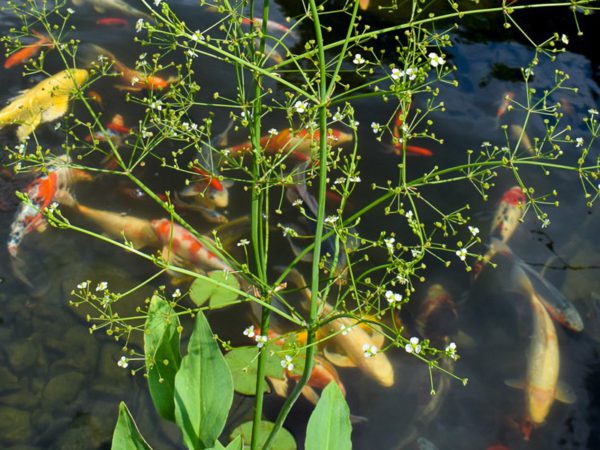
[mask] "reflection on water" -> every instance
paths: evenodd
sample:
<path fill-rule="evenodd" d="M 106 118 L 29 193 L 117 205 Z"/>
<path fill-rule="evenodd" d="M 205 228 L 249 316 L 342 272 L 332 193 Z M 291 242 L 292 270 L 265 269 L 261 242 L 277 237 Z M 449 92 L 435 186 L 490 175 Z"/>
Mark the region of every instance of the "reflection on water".
<path fill-rule="evenodd" d="M 594 382 L 599 370 L 600 309 L 598 214 L 584 208 L 576 176 L 545 177 L 538 171 L 523 171 L 541 192 L 558 183 L 561 207 L 551 214 L 551 226 L 542 231 L 530 213 L 510 241 L 513 251 L 560 289 L 576 306 L 585 321 L 585 332 L 577 334 L 556 325 L 560 355 L 560 377 L 577 395 L 572 406 L 555 402 L 545 424 L 533 430 L 530 441 L 523 441 L 518 422 L 524 414 L 524 393 L 505 384 L 506 380 L 524 377 L 532 332 L 532 314 L 527 300 L 510 290 L 509 263 L 500 259 L 498 271 L 486 270 L 476 283 L 461 267 L 449 269 L 428 260 L 428 276 L 405 315 L 409 328 L 430 285 L 441 284 L 455 300 L 458 333 L 454 336 L 462 358 L 449 369 L 470 380 L 466 388 L 455 380 L 435 373 L 432 380 L 438 394 L 432 398 L 428 368 L 401 350 L 390 350 L 397 382 L 390 388 L 382 388 L 356 369 L 339 369 L 352 413 L 369 420 L 354 427 L 353 440 L 355 449 L 487 449 L 501 444 L 511 449 L 594 449 L 600 444 L 597 440 L 600 394 Z M 52 230 L 28 236 L 21 249 L 23 265 L 37 289 L 34 295 L 15 279 L 5 252 L 0 267 L 0 343 L 0 447 L 5 448 L 108 449 L 120 399 L 127 402 L 147 439 L 157 448 L 179 448 L 179 432 L 156 417 L 141 373 L 133 377 L 115 364 L 123 354 L 120 344 L 99 332 L 88 334 L 87 310 L 68 306 L 69 292 L 82 280 L 107 280 L 114 291 L 125 291 L 152 273 L 151 265 L 84 236 Z M 521 114 L 496 115 L 506 93 L 513 92 L 517 100 L 523 99 L 523 84 L 511 80 L 502 69 L 527 65 L 532 51 L 517 41 L 477 43 L 457 35 L 450 59 L 458 68 L 459 89 L 444 88 L 441 95 L 448 112 L 434 115 L 436 134 L 445 140 L 443 145 L 431 144 L 435 157 L 411 159 L 409 170 L 416 176 L 436 165 L 448 165 L 463 161 L 465 148 L 479 148 L 483 141 L 504 142 L 500 124 L 520 123 Z M 555 66 L 542 60 L 532 85 L 542 89 L 552 81 L 555 67 L 567 71 L 580 92 L 552 99 L 570 105 L 565 121 L 573 127 L 572 136 L 585 136 L 585 130 L 575 117 L 597 106 L 598 87 L 590 77 L 593 69 L 585 56 L 573 52 L 560 55 Z M 370 181 L 395 178 L 397 159 L 375 140 L 368 124 L 391 116 L 392 107 L 363 100 L 357 103 L 357 118 L 360 122 L 363 189 L 353 203 L 368 200 Z M 161 212 L 143 200 L 133 200 L 116 191 L 114 180 L 98 179 L 93 186 L 82 186 L 77 195 L 85 204 L 152 217 Z M 108 47 L 126 61 L 135 60 L 136 52 L 125 53 L 122 45 L 135 35 L 132 25 L 107 32 L 91 15 L 75 16 L 79 39 Z M 429 193 L 450 211 L 468 200 L 475 214 L 473 223 L 486 239 L 495 205 L 481 201 L 467 185 Z M 235 89 L 228 67 L 199 60 L 197 74 L 202 87 L 201 100 L 209 100 L 214 89 L 227 94 Z M 234 344 L 246 345 L 240 332 L 248 323 L 247 313 L 227 310 L 210 316 L 218 333 L 231 338 Z M 2 229 L 8 231 L 16 206 L 9 193 L 27 183 L 4 174 L 0 184 Z M 122 94 L 102 95 L 106 118 L 121 112 L 128 123 L 136 123 L 138 110 L 125 103 Z M 3 70 L 2 99 L 7 99 L 32 83 L 19 77 L 19 69 Z M 302 399 L 287 426 L 302 443 L 305 421 L 313 406 Z M 178 3 L 172 6 L 202 30 L 213 20 L 210 14 L 199 14 L 197 5 Z M 247 196 L 236 186 L 230 191 L 229 217 L 246 213 Z M 376 234 L 388 218 L 375 214 L 374 220 L 361 223 L 361 233 Z M 124 306 L 131 313 L 158 286 L 147 286 Z M 148 171 L 148 182 L 158 189 L 173 187 L 174 181 Z M 503 173 L 491 193 L 497 198 L 515 182 Z M 40 135 L 50 143 L 58 143 L 60 135 L 49 127 L 40 130 Z M 273 416 L 282 400 L 269 395 L 266 416 Z M 240 421 L 249 411 L 248 404 L 242 401 L 235 414 Z M 530 129 L 541 135 L 544 124 L 533 122 Z M 272 18 L 281 20 L 289 10 L 277 11 Z M 2 29 L 15 25 L 2 16 Z M 198 227 L 208 227 L 199 219 Z"/>

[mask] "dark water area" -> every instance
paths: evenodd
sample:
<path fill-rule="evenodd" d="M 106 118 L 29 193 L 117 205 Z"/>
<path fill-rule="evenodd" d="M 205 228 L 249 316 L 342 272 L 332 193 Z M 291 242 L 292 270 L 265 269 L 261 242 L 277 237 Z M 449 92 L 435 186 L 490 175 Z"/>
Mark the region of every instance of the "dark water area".
<path fill-rule="evenodd" d="M 577 399 L 572 405 L 555 402 L 545 423 L 533 430 L 530 441 L 523 440 L 518 423 L 524 413 L 524 392 L 507 386 L 504 381 L 525 376 L 533 319 L 523 297 L 511 291 L 507 265 L 500 262 L 498 270 L 484 272 L 476 283 L 452 252 L 450 269 L 433 258 L 427 259 L 426 281 L 417 284 L 413 300 L 418 306 L 431 284 L 442 284 L 458 304 L 456 341 L 461 358 L 446 369 L 470 380 L 467 385 L 436 372 L 432 378 L 438 394 L 431 397 L 428 367 L 401 348 L 388 350 L 397 380 L 391 388 L 381 387 L 355 368 L 338 368 L 352 414 L 368 419 L 353 426 L 353 449 L 486 450 L 500 444 L 509 449 L 600 449 L 600 242 L 596 234 L 600 220 L 598 208 L 586 208 L 578 176 L 553 170 L 548 177 L 535 167 L 521 170 L 520 175 L 541 194 L 557 188 L 560 207 L 549 209 L 551 224 L 543 229 L 530 210 L 510 241 L 511 250 L 564 294 L 582 315 L 585 327 L 580 334 L 555 324 L 560 350 L 560 380 L 570 386 Z M 32 233 L 25 238 L 17 267 L 0 245 L 0 448 L 16 450 L 109 449 L 119 401 L 126 401 L 145 438 L 157 449 L 183 448 L 177 428 L 156 416 L 141 370 L 134 376 L 117 365 L 124 345 L 101 331 L 88 333 L 87 310 L 68 305 L 71 291 L 83 280 L 107 281 L 112 290 L 122 293 L 151 276 L 157 269 L 148 262 L 81 234 L 50 228 L 43 233 Z M 514 32 L 498 31 L 498 18 L 470 20 L 453 34 L 447 60 L 459 69 L 453 74 L 459 88 L 443 85 L 438 99 L 446 104 L 446 112 L 432 113 L 433 128 L 444 144 L 423 140 L 411 142 L 431 149 L 435 156 L 408 158 L 409 179 L 440 167 L 464 163 L 467 149 L 479 150 L 484 142 L 505 146 L 506 137 L 499 125 L 521 124 L 524 115 L 514 110 L 497 119 L 496 111 L 509 91 L 524 102 L 525 86 L 513 69 L 527 65 L 534 53 L 528 42 Z M 545 39 L 550 30 L 567 34 L 571 42 L 566 53 L 558 55 L 555 63 L 541 57 L 531 87 L 542 90 L 552 84 L 556 67 L 570 74 L 569 86 L 578 87 L 578 94 L 562 90 L 550 99 L 568 105 L 562 123 L 571 126 L 570 136 L 590 138 L 581 118 L 592 108 L 599 109 L 599 59 L 594 47 L 600 24 L 596 14 L 580 18 L 586 41 L 576 37 L 571 23 L 564 25 L 559 14 L 546 12 L 525 17 L 522 24 L 535 38 Z M 355 102 L 361 155 L 360 184 L 352 201 L 357 209 L 374 198 L 370 183 L 397 179 L 399 158 L 371 132 L 370 122 L 383 122 L 393 114 L 395 104 L 364 99 Z M 511 173 L 500 172 L 486 202 L 467 182 L 424 188 L 423 194 L 447 213 L 469 202 L 470 225 L 478 227 L 485 242 L 499 197 L 516 182 Z M 75 38 L 106 47 L 130 66 L 145 49 L 133 43 L 135 19 L 128 18 L 129 27 L 107 28 L 95 24 L 98 17 L 115 16 L 74 7 Z M 165 214 L 150 201 L 129 199 L 123 192 L 132 187 L 110 177 L 98 177 L 93 183 L 76 188 L 77 198 L 85 205 L 153 219 Z M 194 66 L 201 87 L 197 101 L 210 103 L 215 91 L 226 97 L 235 97 L 235 78 L 229 66 L 199 56 Z M 234 345 L 248 345 L 241 331 L 251 323 L 248 310 L 228 309 L 208 314 L 214 330 Z M 25 186 L 29 180 L 0 174 L 0 240 L 6 241 L 16 205 L 12 192 Z M 102 92 L 105 119 L 120 112 L 128 124 L 136 125 L 144 109 L 125 101 L 125 95 L 108 86 Z M 358 228 L 363 235 L 376 238 L 382 230 L 396 231 L 397 240 L 409 235 L 405 223 L 376 209 Z M 168 2 L 192 29 L 206 30 L 218 17 L 189 1 Z M 0 101 L 4 103 L 42 78 L 22 78 L 21 68 L 1 69 Z M 149 164 L 139 175 L 156 191 L 183 188 L 182 179 Z M 135 315 L 136 309 L 161 284 L 169 295 L 176 289 L 165 276 L 148 284 L 130 297 L 120 313 Z M 302 397 L 286 424 L 302 449 L 306 422 L 313 406 Z M 249 196 L 238 183 L 230 189 L 229 219 L 248 214 Z M 228 115 L 217 108 L 199 107 L 189 111 L 189 121 L 198 123 L 214 112 L 214 131 L 225 129 Z M 279 22 L 302 15 L 301 2 L 278 0 L 271 18 Z M 237 396 L 228 430 L 251 417 L 252 399 Z M 51 124 L 38 127 L 37 135 L 45 145 L 59 147 L 64 135 Z M 341 38 L 347 16 L 335 15 L 326 19 L 335 29 L 326 39 Z M 278 396 L 267 395 L 265 417 L 273 420 L 283 400 Z M 298 51 L 312 36 L 311 22 L 304 23 L 297 41 L 288 44 Z M 288 262 L 293 257 L 284 238 L 272 264 Z M 532 136 L 544 136 L 544 123 L 535 116 L 526 131 Z M 363 20 L 375 26 L 390 23 L 386 16 L 364 13 Z M 0 12 L 1 33 L 19 24 L 4 12 Z M 286 126 L 285 117 L 267 116 L 265 128 Z M 200 217 L 186 216 L 202 233 L 213 228 Z M 15 277 L 15 270 L 26 273 L 35 288 L 27 287 Z M 128 354 L 131 368 L 142 367 L 141 356 Z M 131 347 L 141 352 L 140 332 L 132 337 Z M 395 41 L 383 38 L 376 45 L 392 50 Z M 2 132 L 0 144 L 15 145 L 10 134 Z M 600 149 L 597 143 L 588 156 L 590 163 L 597 160 Z M 61 70 L 49 53 L 46 70 Z M 423 223 L 436 217 L 423 207 Z M 279 97 L 283 96 L 273 83 L 265 82 Z M 407 305 L 407 316 L 418 307 Z M 345 75 L 352 80 L 352 64 Z"/>

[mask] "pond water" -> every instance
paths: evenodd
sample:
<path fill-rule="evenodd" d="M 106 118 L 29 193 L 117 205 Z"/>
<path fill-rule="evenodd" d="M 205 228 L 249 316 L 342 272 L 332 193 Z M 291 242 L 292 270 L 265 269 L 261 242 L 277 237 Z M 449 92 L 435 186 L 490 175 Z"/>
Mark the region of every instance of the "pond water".
<path fill-rule="evenodd" d="M 584 320 L 584 331 L 576 334 L 556 324 L 560 354 L 560 379 L 570 386 L 577 397 L 573 405 L 555 402 L 545 423 L 534 430 L 529 441 L 523 440 L 517 422 L 523 414 L 523 391 L 507 387 L 505 381 L 525 374 L 531 333 L 529 316 L 522 317 L 521 297 L 511 292 L 506 271 L 486 271 L 475 284 L 460 263 L 448 267 L 429 259 L 426 281 L 417 285 L 414 302 L 422 302 L 428 287 L 439 282 L 457 302 L 459 359 L 454 365 L 456 375 L 470 379 L 467 385 L 435 373 L 438 396 L 430 397 L 428 367 L 401 349 L 389 350 L 397 381 L 390 389 L 379 386 L 353 368 L 338 368 L 352 414 L 368 419 L 354 426 L 353 443 L 356 450 L 385 449 L 502 449 L 578 449 L 600 449 L 600 321 L 599 210 L 586 208 L 577 176 L 555 172 L 549 177 L 536 168 L 520 173 L 542 193 L 557 187 L 561 208 L 551 210 L 550 226 L 543 229 L 530 213 L 510 241 L 511 249 L 572 301 Z M 182 448 L 178 430 L 156 416 L 141 371 L 134 376 L 117 366 L 124 345 L 99 332 L 90 335 L 85 317 L 89 310 L 69 306 L 70 293 L 81 280 L 107 281 L 114 291 L 125 291 L 153 274 L 151 264 L 84 235 L 52 229 L 29 235 L 22 244 L 19 271 L 25 273 L 35 288 L 29 288 L 15 277 L 15 264 L 4 249 L 0 256 L 0 449 L 105 449 L 109 447 L 120 400 L 126 401 L 145 437 L 157 449 Z M 454 45 L 448 52 L 448 61 L 457 66 L 458 89 L 443 85 L 439 98 L 446 104 L 446 113 L 433 113 L 435 132 L 445 143 L 413 142 L 431 149 L 435 156 L 410 158 L 409 173 L 414 178 L 435 167 L 464 162 L 466 149 L 479 149 L 484 141 L 502 145 L 505 140 L 498 123 L 519 123 L 523 115 L 507 113 L 498 119 L 495 113 L 508 91 L 523 101 L 525 84 L 510 76 L 516 67 L 525 66 L 533 56 L 531 45 L 514 33 L 487 33 L 491 28 L 502 29 L 494 19 L 469 22 L 451 35 Z M 570 51 L 560 55 L 554 63 L 541 58 L 532 86 L 542 89 L 551 85 L 556 67 L 570 74 L 570 85 L 579 87 L 579 93 L 562 93 L 551 100 L 569 105 L 564 121 L 572 126 L 572 136 L 587 139 L 587 130 L 578 118 L 599 105 L 598 53 L 576 36 L 573 27 L 553 21 L 550 12 L 529 17 L 534 39 L 545 36 L 545 24 L 571 38 Z M 367 100 L 355 102 L 359 130 L 362 182 L 352 200 L 357 208 L 373 197 L 369 184 L 397 177 L 398 158 L 373 136 L 369 123 L 388 119 L 395 105 Z M 473 224 L 486 239 L 497 201 L 515 182 L 510 173 L 500 173 L 486 203 L 465 183 L 430 189 L 429 198 L 449 212 L 469 201 Z M 73 18 L 76 38 L 105 47 L 130 64 L 143 50 L 131 44 L 136 32 L 131 17 L 128 26 L 112 28 L 96 24 L 97 18 L 115 16 L 77 8 Z M 134 200 L 124 194 L 132 188 L 107 176 L 76 189 L 82 204 L 149 218 L 163 217 L 160 209 L 143 200 Z M 198 57 L 195 68 L 202 89 L 198 101 L 209 103 L 214 92 L 234 96 L 234 78 L 227 66 Z M 249 345 L 240 332 L 251 322 L 247 311 L 224 310 L 208 315 L 215 330 L 235 345 Z M 10 193 L 27 181 L 2 173 L 0 227 L 5 242 L 16 207 Z M 217 16 L 190 1 L 168 2 L 193 29 L 207 29 Z M 123 93 L 108 89 L 102 92 L 105 118 L 120 112 L 128 123 L 136 123 L 141 110 L 125 102 Z M 0 99 L 4 102 L 33 83 L 18 68 L 2 69 Z M 382 229 L 395 230 L 400 237 L 406 230 L 378 210 L 360 225 L 361 234 L 377 236 Z M 301 398 L 286 426 L 301 444 L 311 404 Z M 142 175 L 149 185 L 158 190 L 181 188 L 181 181 L 153 168 Z M 232 219 L 248 213 L 248 194 L 234 184 L 226 214 Z M 137 292 L 125 307 L 130 313 L 161 284 L 170 293 L 176 288 L 160 277 Z M 280 22 L 303 13 L 299 1 L 277 1 L 272 19 Z M 252 402 L 240 396 L 234 403 L 234 418 L 239 422 L 250 419 Z M 60 145 L 61 131 L 44 124 L 37 135 L 47 145 Z M 597 42 L 599 23 L 595 16 L 581 18 L 588 42 Z M 265 416 L 273 420 L 282 399 L 269 394 Z M 0 13 L 0 29 L 3 34 L 18 23 L 6 11 Z M 309 24 L 304 24 L 294 45 L 300 49 L 313 34 Z M 344 17 L 330 17 L 336 35 L 344 34 Z M 201 217 L 185 216 L 203 232 L 212 228 Z M 533 122 L 527 132 L 543 136 L 543 123 Z M 380 25 L 390 18 L 366 14 L 364 19 Z M 190 114 L 198 122 L 209 113 L 205 106 Z M 216 114 L 215 131 L 227 125 L 227 116 Z M 393 49 L 394 40 L 382 39 L 377 45 Z M 284 118 L 275 118 L 266 126 L 281 127 Z M 597 144 L 588 157 L 595 162 L 599 148 Z M 131 346 L 140 345 L 138 335 Z M 55 62 L 48 58 L 48 71 Z"/>

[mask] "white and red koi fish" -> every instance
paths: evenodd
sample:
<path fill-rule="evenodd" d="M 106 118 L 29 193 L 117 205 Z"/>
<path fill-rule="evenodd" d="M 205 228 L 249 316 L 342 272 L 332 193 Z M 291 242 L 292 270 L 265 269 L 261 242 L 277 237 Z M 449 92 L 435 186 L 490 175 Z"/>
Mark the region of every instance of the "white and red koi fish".
<path fill-rule="evenodd" d="M 230 266 L 213 253 L 190 232 L 181 226 L 172 222 L 167 219 L 158 219 L 151 222 L 153 228 L 163 247 L 163 257 L 168 261 L 178 265 L 188 266 L 201 271 L 212 270 L 222 270 L 232 272 L 233 270 Z"/>
<path fill-rule="evenodd" d="M 274 32 L 274 31 L 284 33 L 291 33 L 293 36 L 296 33 L 288 27 L 278 22 L 271 20 L 267 20 L 267 30 Z M 263 24 L 263 18 L 254 18 L 252 21 L 250 18 L 244 17 L 241 23 L 245 25 L 249 25 L 253 24 L 256 28 L 261 28 Z"/>
<path fill-rule="evenodd" d="M 519 186 L 514 186 L 504 193 L 499 202 L 492 224 L 490 232 L 491 236 L 500 238 L 502 242 L 506 243 L 516 230 L 523 216 L 527 200 L 525 195 Z"/>
<path fill-rule="evenodd" d="M 202 213 L 205 219 L 215 223 L 222 223 L 227 221 L 226 217 L 214 209 L 219 208 L 226 208 L 229 203 L 229 193 L 228 189 L 234 184 L 228 180 L 221 181 L 216 177 L 196 166 L 191 169 L 201 177 L 198 180 L 193 182 L 179 193 L 175 195 L 174 204 L 180 207 L 188 207 L 188 209 L 195 209 Z M 188 198 L 192 200 L 192 203 L 188 203 L 182 200 L 182 198 Z"/>
<path fill-rule="evenodd" d="M 27 203 L 22 203 L 19 207 L 12 224 L 7 245 L 9 254 L 15 259 L 18 255 L 18 249 L 24 237 L 32 231 L 35 230 L 42 232 L 47 228 L 47 222 L 44 216 L 44 212 L 55 199 L 56 194 L 61 190 L 67 190 L 73 182 L 91 180 L 91 176 L 87 173 L 79 169 L 63 168 L 59 168 L 50 171 L 45 175 L 40 176 L 33 181 L 25 188 L 25 192 L 31 201 L 31 204 Z"/>
<path fill-rule="evenodd" d="M 260 138 L 260 144 L 266 153 L 280 153 L 289 154 L 301 161 L 307 161 L 311 159 L 311 151 L 313 147 L 317 146 L 320 138 L 320 132 L 317 130 L 313 132 L 306 129 L 295 131 L 288 128 L 281 131 L 273 135 L 267 135 Z M 353 137 L 351 134 L 335 129 L 329 129 L 327 139 L 329 145 L 335 147 L 343 144 L 352 141 Z M 252 150 L 252 145 L 249 141 L 229 148 L 230 154 L 237 155 L 246 153 Z"/>

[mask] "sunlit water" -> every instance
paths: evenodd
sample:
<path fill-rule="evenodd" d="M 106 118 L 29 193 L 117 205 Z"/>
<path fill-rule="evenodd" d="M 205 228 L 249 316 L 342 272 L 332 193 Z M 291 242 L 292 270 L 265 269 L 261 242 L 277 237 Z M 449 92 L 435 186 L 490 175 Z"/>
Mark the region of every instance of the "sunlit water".
<path fill-rule="evenodd" d="M 482 450 L 499 443 L 511 449 L 598 449 L 600 391 L 596 383 L 600 368 L 598 355 L 600 275 L 597 238 L 598 212 L 585 207 L 576 177 L 563 175 L 543 176 L 539 170 L 522 171 L 541 193 L 556 184 L 562 208 L 551 211 L 551 226 L 543 230 L 530 213 L 511 241 L 512 250 L 539 271 L 546 266 L 545 275 L 578 307 L 587 328 L 579 335 L 558 327 L 561 359 L 560 379 L 570 384 L 578 397 L 574 405 L 554 404 L 546 423 L 534 431 L 530 442 L 523 441 L 516 423 L 523 415 L 523 392 L 505 386 L 504 380 L 524 375 L 530 331 L 528 318 L 519 316 L 523 299 L 510 292 L 501 271 L 483 277 L 474 288 L 463 267 L 455 263 L 450 270 L 428 260 L 427 282 L 419 286 L 414 301 L 421 300 L 429 284 L 442 283 L 459 303 L 459 327 L 473 342 L 458 349 L 462 357 L 454 367 L 457 374 L 470 380 L 465 388 L 456 380 L 434 380 L 440 391 L 434 414 L 424 417 L 422 412 L 431 401 L 427 368 L 402 350 L 391 350 L 396 382 L 392 389 L 381 388 L 355 369 L 339 369 L 352 414 L 369 419 L 353 428 L 353 442 L 356 449 L 440 448 Z M 156 448 L 182 448 L 177 429 L 156 418 L 143 377 L 117 367 L 122 345 L 100 333 L 90 336 L 82 313 L 68 306 L 69 293 L 80 280 L 107 280 L 115 291 L 126 290 L 152 273 L 152 265 L 84 236 L 51 230 L 28 236 L 21 249 L 28 273 L 39 288 L 34 294 L 14 278 L 4 249 L 0 269 L 0 447 L 18 449 L 109 449 L 119 400 L 127 402 L 146 439 Z M 477 42 L 475 28 L 455 33 L 449 60 L 458 66 L 459 89 L 444 87 L 440 96 L 448 112 L 434 115 L 436 134 L 445 139 L 444 145 L 416 142 L 436 152 L 434 158 L 411 158 L 409 170 L 414 177 L 434 167 L 463 162 L 466 149 L 478 149 L 482 142 L 503 143 L 495 114 L 505 92 L 512 91 L 523 99 L 523 83 L 499 80 L 491 69 L 499 64 L 514 68 L 527 64 L 532 55 L 531 48 L 516 40 Z M 362 187 L 353 202 L 359 205 L 371 197 L 370 184 L 397 177 L 397 158 L 373 138 L 369 123 L 389 118 L 393 106 L 361 100 L 356 106 L 360 127 Z M 575 117 L 598 105 L 598 80 L 592 76 L 597 69 L 584 52 L 565 53 L 552 65 L 545 60 L 536 68 L 535 87 L 548 87 L 555 67 L 567 71 L 580 94 L 561 95 L 571 104 L 574 115 L 565 116 L 574 136 L 586 136 L 585 130 Z M 114 180 L 99 179 L 77 191 L 82 203 L 152 218 L 162 213 L 148 203 L 129 199 L 116 189 Z M 138 49 L 124 50 L 133 37 L 133 19 L 129 28 L 109 30 L 95 25 L 96 16 L 89 11 L 74 15 L 79 39 L 105 46 L 129 63 L 137 57 Z M 482 202 L 467 185 L 453 185 L 428 192 L 448 212 L 469 200 L 473 221 L 485 237 L 493 214 L 494 202 Z M 226 67 L 201 59 L 196 65 L 202 100 L 209 100 L 215 91 L 233 95 L 233 77 Z M 240 333 L 250 320 L 246 312 L 223 311 L 210 315 L 214 328 L 237 345 L 247 345 Z M 202 30 L 216 17 L 188 2 L 173 2 L 173 8 Z M 2 71 L 1 99 L 6 100 L 31 84 L 15 69 Z M 134 124 L 138 110 L 127 105 L 115 90 L 104 93 L 106 118 L 118 111 Z M 406 232 L 387 217 L 378 212 L 360 226 L 360 232 L 375 236 L 383 229 Z M 302 398 L 287 425 L 300 444 L 311 405 Z M 229 214 L 232 219 L 247 212 L 247 195 L 234 186 Z M 515 182 L 508 173 L 501 173 L 490 196 L 497 198 Z M 158 189 L 178 186 L 160 174 L 148 172 L 145 179 Z M 241 398 L 234 405 L 236 422 L 248 419 L 251 401 Z M 0 216 L 4 241 L 14 213 L 9 204 Z M 44 125 L 39 135 L 49 143 L 60 143 L 60 133 Z M 293 1 L 277 10 L 274 19 L 300 13 Z M 272 420 L 282 399 L 268 396 L 266 416 Z M 5 16 L 0 16 L 3 33 L 16 24 Z M 500 122 L 517 124 L 521 116 L 508 114 Z M 141 302 L 159 282 L 138 293 Z M 302 41 L 311 37 L 310 26 L 302 28 Z M 208 112 L 202 109 L 191 116 L 197 121 Z M 198 218 L 191 220 L 205 231 L 208 227 Z M 283 125 L 282 119 L 273 118 L 273 127 Z M 534 130 L 542 134 L 541 123 L 533 123 Z M 225 126 L 225 117 L 219 117 L 218 125 Z M 3 186 L 3 195 L 12 188 Z M 132 300 L 131 313 L 137 304 Z"/>

